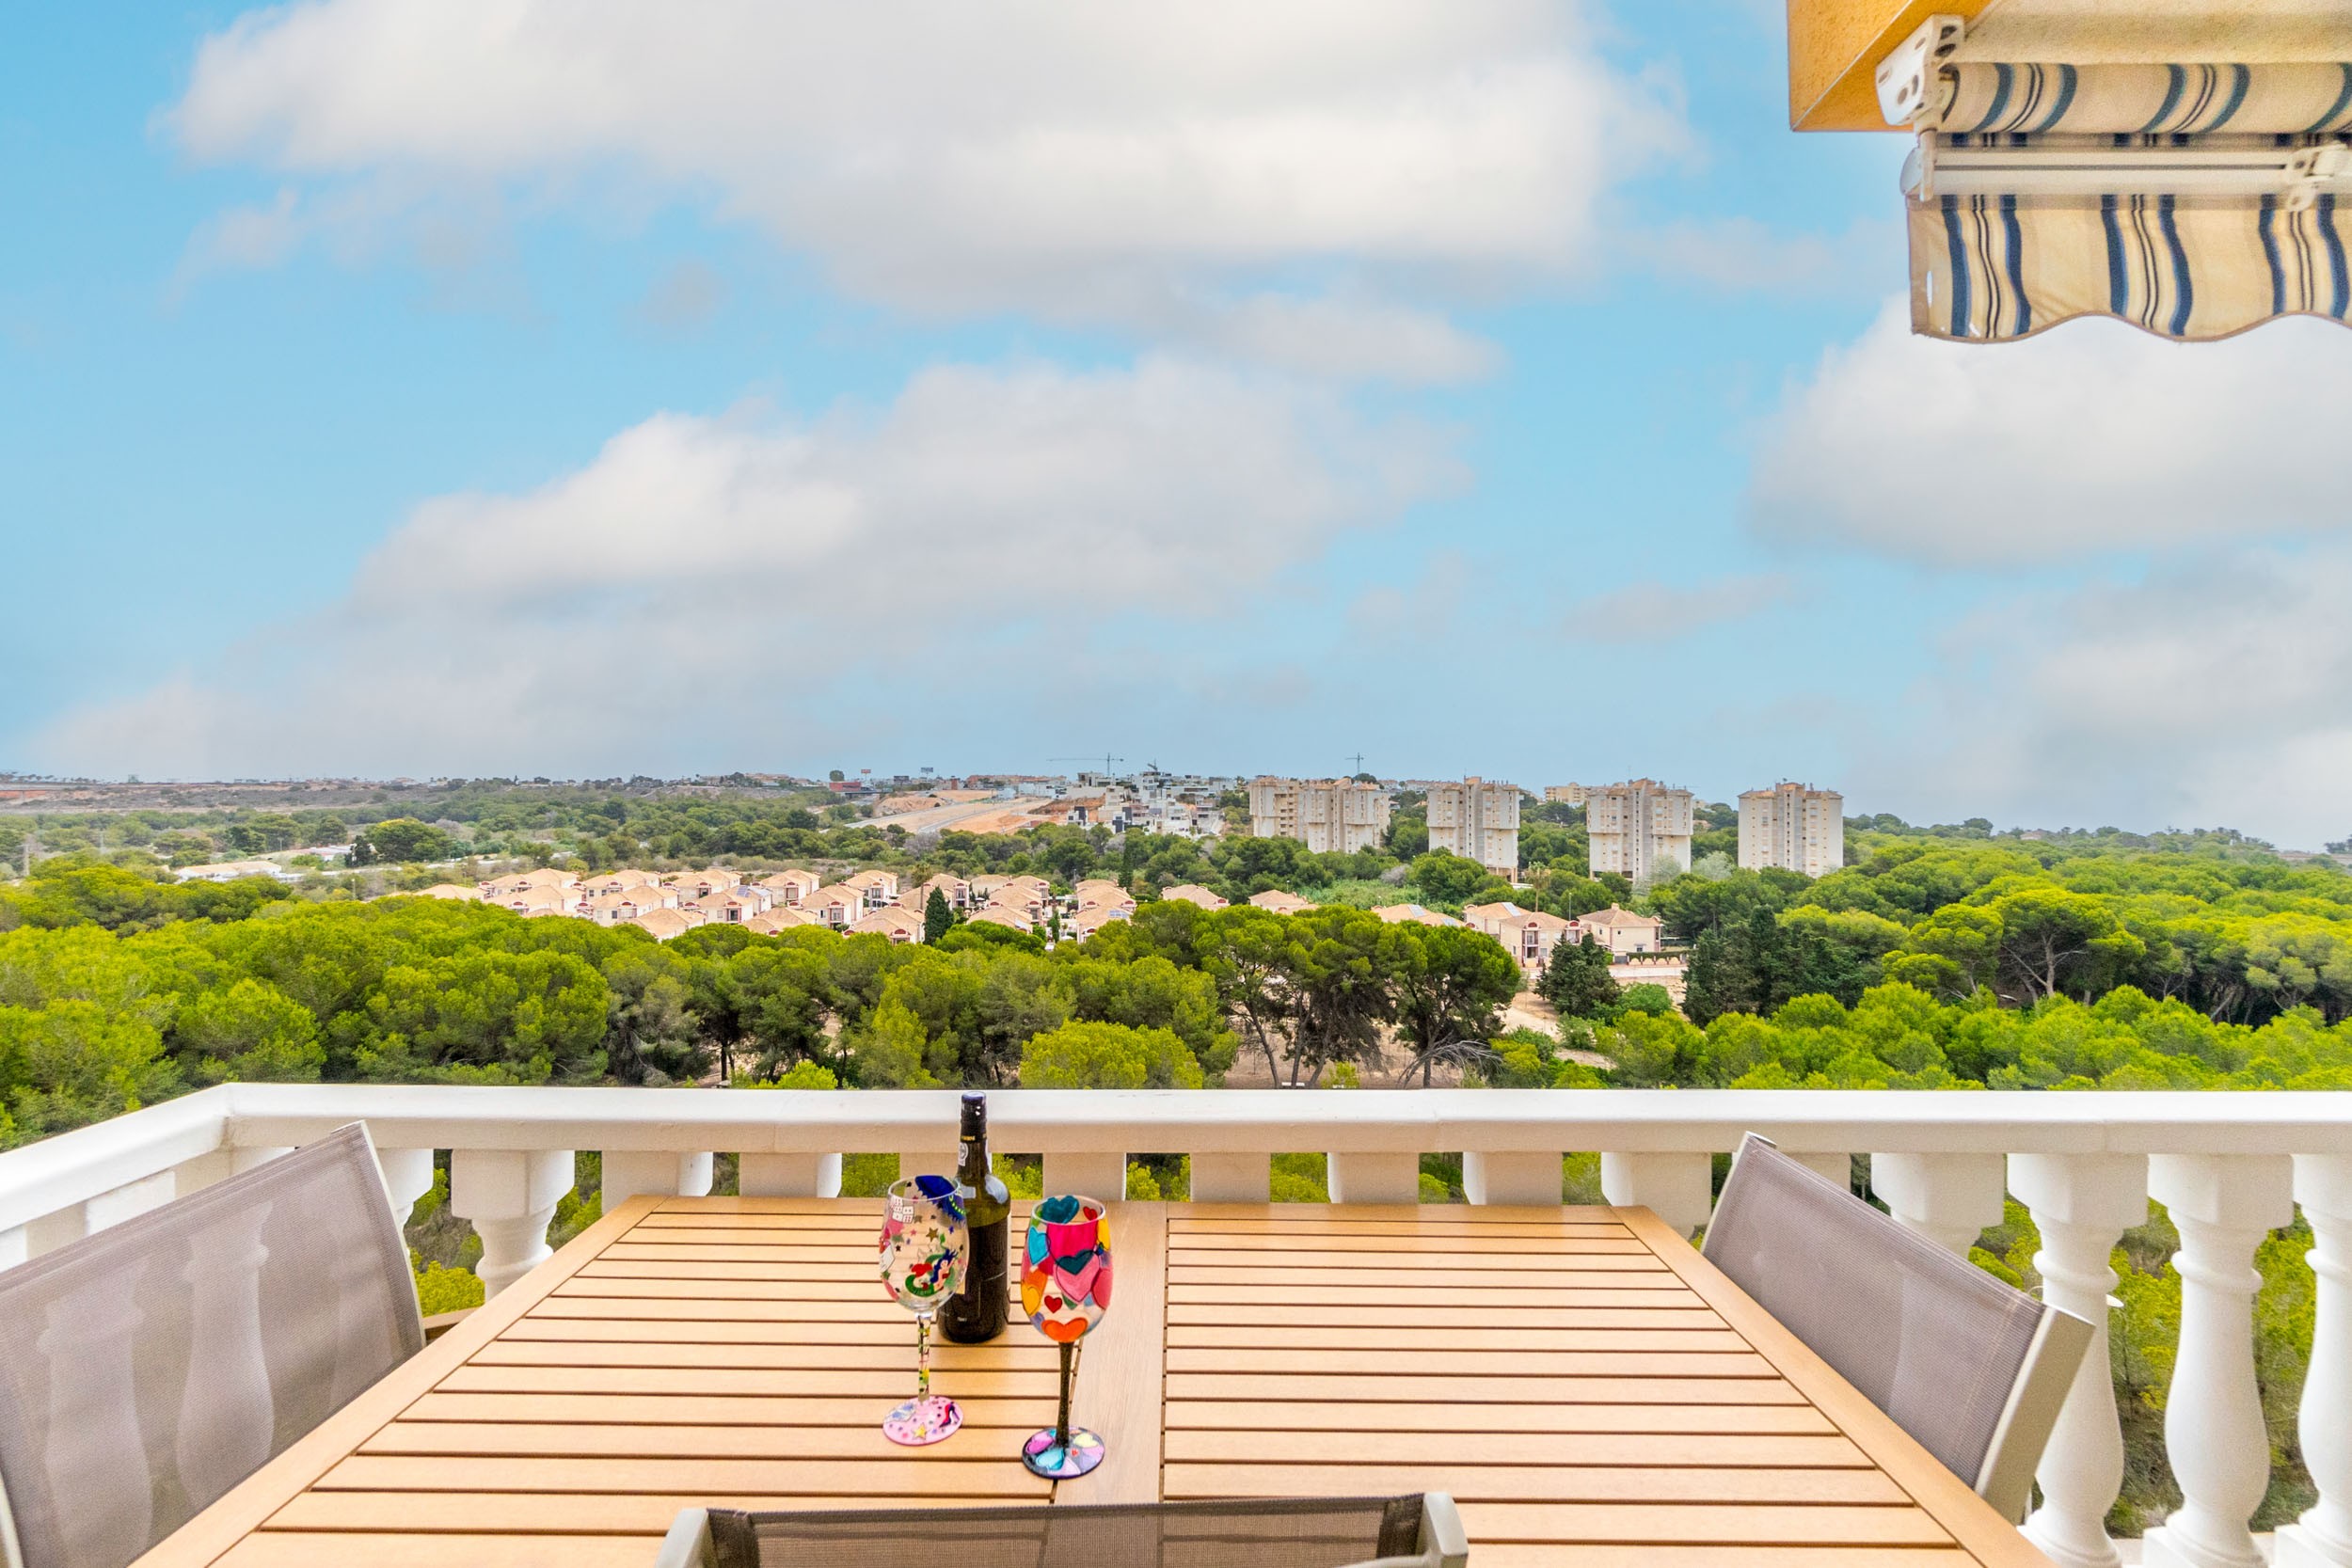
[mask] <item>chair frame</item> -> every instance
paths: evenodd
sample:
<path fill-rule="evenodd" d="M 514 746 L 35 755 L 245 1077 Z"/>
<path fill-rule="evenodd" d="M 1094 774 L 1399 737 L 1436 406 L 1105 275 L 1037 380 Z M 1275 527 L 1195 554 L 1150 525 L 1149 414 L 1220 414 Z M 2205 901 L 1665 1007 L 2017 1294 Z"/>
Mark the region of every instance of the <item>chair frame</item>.
<path fill-rule="evenodd" d="M 2092 1323 L 2043 1302 L 2032 1338 L 2011 1386 L 1976 1476 L 1964 1478 L 1976 1493 L 2013 1524 L 2026 1518 L 2036 1469 L 2096 1332 Z M 1752 1144 L 1778 1152 L 1777 1144 L 1751 1132 L 1743 1139 L 1725 1184 L 1737 1179 L 1740 1161 Z M 1804 1176 L 1836 1189 L 1838 1184 L 1801 1163 L 1794 1167 Z M 1846 1190 L 1849 1201 L 1861 1202 Z"/>
<path fill-rule="evenodd" d="M 1423 1507 L 1418 1550 L 1410 1556 L 1391 1556 L 1354 1564 L 1348 1568 L 1469 1568 L 1469 1544 L 1456 1508 L 1449 1494 L 1433 1492 L 1422 1494 Z M 711 1546 L 708 1509 L 690 1508 L 680 1512 L 663 1540 L 653 1568 L 704 1568 Z M 951 1521 L 961 1510 L 907 1510 L 911 1513 L 934 1513 Z M 1082 1508 L 1087 1505 L 1041 1504 L 1040 1509 Z"/>

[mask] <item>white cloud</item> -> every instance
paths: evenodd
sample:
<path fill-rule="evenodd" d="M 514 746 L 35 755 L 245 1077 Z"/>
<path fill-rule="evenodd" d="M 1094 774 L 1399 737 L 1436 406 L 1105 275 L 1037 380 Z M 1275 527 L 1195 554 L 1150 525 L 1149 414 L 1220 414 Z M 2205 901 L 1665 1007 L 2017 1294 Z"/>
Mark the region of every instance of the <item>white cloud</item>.
<path fill-rule="evenodd" d="M 1788 601 L 1796 592 L 1792 580 L 1783 573 L 1727 576 L 1687 587 L 1661 582 L 1636 583 L 1591 597 L 1570 608 L 1563 624 L 1572 639 L 1603 643 L 1654 642 L 1670 640 L 1714 626 L 1740 620 Z"/>
<path fill-rule="evenodd" d="M 2021 597 L 1983 612 L 1947 639 L 1940 673 L 1906 705 L 1922 727 L 1882 738 L 1852 793 L 1914 803 L 1919 815 L 2086 827 L 2233 826 L 2305 848 L 2352 832 L 2352 546 L 2335 544 L 2300 550 L 2258 549 L 2192 556 L 2142 579 Z"/>
<path fill-rule="evenodd" d="M 2344 490 L 2341 410 L 2352 404 L 2352 365 L 2340 326 L 2291 318 L 2222 343 L 2172 345 L 2118 323 L 2086 320 L 2013 345 L 1950 344 L 1911 336 L 1901 307 L 1892 305 L 1856 344 L 1832 349 L 1762 431 L 1748 502 L 1755 526 L 1776 539 L 1836 544 L 1941 565 L 2017 565 L 2226 539 L 2280 538 L 2344 529 L 2352 520 Z"/>
<path fill-rule="evenodd" d="M 140 697 L 68 717 L 39 746 L 62 767 L 157 776 L 213 772 L 632 770 L 671 759 L 809 753 L 812 743 L 921 725 L 961 734 L 962 720 L 1073 696 L 1089 680 L 1062 654 L 1100 627 L 1131 641 L 1144 622 L 1177 626 L 1161 655 L 1178 672 L 1213 642 L 1218 624 L 1350 531 L 1459 483 L 1445 439 L 1413 421 L 1367 422 L 1327 393 L 1292 381 L 1152 359 L 1126 371 L 940 367 L 917 375 L 883 411 L 840 410 L 801 424 L 745 410 L 719 419 L 663 413 L 616 435 L 587 466 L 524 495 L 448 495 L 422 503 L 361 566 L 341 604 L 260 639 L 219 669 L 178 675 Z"/>
<path fill-rule="evenodd" d="M 845 287 L 919 310 L 1035 309 L 1061 319 L 1160 327 L 1169 295 L 1234 293 L 1240 302 L 1210 336 L 1271 338 L 1279 361 L 1378 359 L 1382 373 L 1459 376 L 1475 352 L 1360 306 L 1320 325 L 1361 328 L 1358 345 L 1300 347 L 1248 299 L 1271 281 L 1314 293 L 1335 274 L 1401 289 L 1576 271 L 1596 258 L 1601 197 L 1655 152 L 1683 144 L 1680 118 L 1651 87 L 1607 68 L 1565 1 L 1211 0 L 1178 8 L 1023 1 L 979 8 L 929 0 L 724 0 L 686 8 L 573 0 L 324 0 L 249 14 L 201 45 L 186 93 L 165 121 L 197 158 L 247 161 L 322 181 L 520 188 L 542 199 L 645 190 L 702 199 L 820 258 Z"/>

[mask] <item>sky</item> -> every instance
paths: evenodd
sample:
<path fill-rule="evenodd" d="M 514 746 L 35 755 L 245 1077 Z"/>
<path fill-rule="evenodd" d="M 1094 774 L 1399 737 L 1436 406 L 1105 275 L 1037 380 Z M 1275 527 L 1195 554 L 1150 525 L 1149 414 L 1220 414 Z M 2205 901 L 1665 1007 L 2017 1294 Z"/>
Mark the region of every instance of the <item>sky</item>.
<path fill-rule="evenodd" d="M 1999 347 L 1915 340 L 1904 313 L 1898 136 L 1792 135 L 1775 0 L 1198 0 L 1190 6 L 799 0 L 325 0 L 265 10 L 190 4 L 38 8 L 0 60 L 0 768 L 120 778 L 1063 769 L 1089 752 L 1189 771 L 1500 776 L 1528 786 L 1652 775 L 1719 799 L 1790 777 L 1844 791 L 1850 811 L 2042 826 L 2234 827 L 2297 847 L 2352 833 L 2352 508 L 2345 503 L 2352 336 L 2304 319 L 2188 348 L 2096 320 Z"/>

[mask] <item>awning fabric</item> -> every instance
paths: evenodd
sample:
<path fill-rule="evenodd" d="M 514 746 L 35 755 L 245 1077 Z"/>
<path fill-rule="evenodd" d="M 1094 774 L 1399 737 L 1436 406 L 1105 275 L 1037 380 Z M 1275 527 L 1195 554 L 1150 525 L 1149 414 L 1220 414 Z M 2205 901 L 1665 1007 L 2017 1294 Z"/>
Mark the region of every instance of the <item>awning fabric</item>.
<path fill-rule="evenodd" d="M 1948 94 L 1933 128 L 1946 133 L 2200 135 L 2214 133 L 2317 135 L 2352 130 L 2352 63 L 2271 64 L 2023 64 L 1969 62 L 1943 68 Z"/>
<path fill-rule="evenodd" d="M 2285 314 L 2315 314 L 2352 325 L 2352 275 L 2346 271 L 2352 215 L 2330 195 L 2296 212 L 2267 196 L 2254 203 L 2159 196 L 2108 195 L 2089 199 L 1947 195 L 1909 204 L 1914 331 L 1929 336 L 1977 342 L 2019 339 L 2077 316 L 2108 314 L 2165 337 L 2189 341 L 2223 338 Z"/>
<path fill-rule="evenodd" d="M 2227 337 L 2284 314 L 2312 314 L 2352 325 L 2352 277 L 2346 277 L 2352 198 L 2305 185 L 2294 201 L 2266 190 L 2240 195 L 2165 191 L 2161 154 L 2181 165 L 2256 147 L 2278 158 L 2352 135 L 2352 63 L 2172 64 L 1963 63 L 1943 67 L 1940 113 L 1921 126 L 1924 153 L 1987 148 L 2051 156 L 2060 166 L 2079 161 L 2088 188 L 2007 192 L 1979 151 L 1977 183 L 1959 192 L 1935 189 L 1932 157 L 1908 209 L 1915 332 L 1960 341 L 2013 341 L 2081 315 L 2111 315 L 2169 339 L 2196 341 Z"/>

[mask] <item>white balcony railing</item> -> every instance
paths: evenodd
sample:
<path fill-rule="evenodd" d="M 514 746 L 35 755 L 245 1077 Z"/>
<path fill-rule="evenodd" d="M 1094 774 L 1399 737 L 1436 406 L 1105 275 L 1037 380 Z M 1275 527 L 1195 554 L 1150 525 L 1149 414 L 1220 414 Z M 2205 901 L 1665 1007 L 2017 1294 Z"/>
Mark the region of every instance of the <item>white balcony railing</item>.
<path fill-rule="evenodd" d="M 1195 1201 L 1265 1201 L 1274 1152 L 1323 1152 L 1335 1202 L 1413 1203 L 1422 1153 L 1459 1153 L 1472 1203 L 1557 1204 L 1564 1153 L 1597 1151 L 1609 1200 L 1647 1206 L 1688 1233 L 1708 1220 L 1711 1157 L 1754 1129 L 1844 1180 L 1850 1153 L 1869 1153 L 1874 1192 L 1903 1223 L 1956 1250 L 2002 1219 L 2005 1192 L 2027 1205 L 2042 1237 L 2036 1261 L 2048 1300 L 2104 1326 L 2037 1475 L 2042 1496 L 2028 1530 L 2066 1568 L 2116 1562 L 2102 1524 L 2121 1487 L 2123 1455 L 2104 1337 L 2112 1247 L 2160 1199 L 2181 1234 L 2182 1334 L 2167 1403 L 2166 1445 L 2185 1502 L 2147 1543 L 2147 1561 L 2190 1568 L 2258 1562 L 2247 1523 L 2267 1486 L 2267 1443 L 2256 1385 L 2251 1317 L 2257 1244 L 2302 1208 L 2315 1237 L 2316 1327 L 2299 1415 L 2301 1449 L 2320 1500 L 2278 1538 L 2279 1563 L 2352 1568 L 2352 1095 L 2314 1093 L 1944 1094 L 1817 1091 L 998 1091 L 990 1098 L 995 1148 L 1044 1156 L 1046 1189 L 1120 1194 L 1130 1153 L 1189 1154 Z M 545 1234 L 581 1148 L 601 1151 L 605 1202 L 647 1192 L 707 1192 L 714 1152 L 737 1153 L 745 1195 L 828 1196 L 838 1191 L 842 1153 L 896 1152 L 918 1168 L 948 1168 L 957 1121 L 954 1091 L 825 1092 L 228 1085 L 0 1155 L 0 1267 L 150 1209 L 358 1118 L 370 1124 L 394 1210 L 403 1214 L 431 1187 L 435 1150 L 451 1150 L 451 1208 L 482 1236 L 481 1276 L 496 1291 L 548 1256 Z"/>

